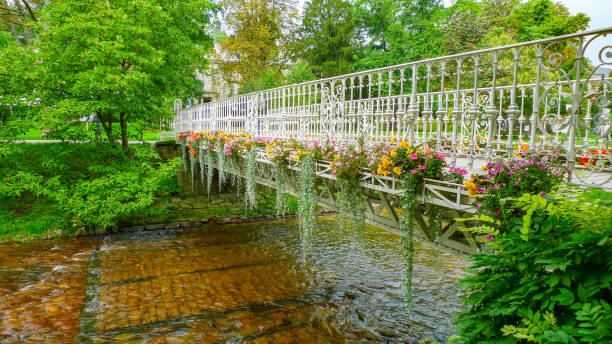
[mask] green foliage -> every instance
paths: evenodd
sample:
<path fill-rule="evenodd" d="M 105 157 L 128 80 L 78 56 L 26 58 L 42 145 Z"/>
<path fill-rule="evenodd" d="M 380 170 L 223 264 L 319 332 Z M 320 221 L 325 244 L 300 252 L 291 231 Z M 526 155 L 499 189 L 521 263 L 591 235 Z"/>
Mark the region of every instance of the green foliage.
<path fill-rule="evenodd" d="M 302 58 L 311 65 L 313 73 L 320 77 L 328 77 L 347 73 L 351 71 L 357 50 L 357 37 L 355 27 L 356 26 L 351 3 L 344 0 L 313 0 L 306 4 L 302 20 L 293 49 L 296 56 Z"/>
<path fill-rule="evenodd" d="M 481 3 L 473 0 L 461 0 L 454 3 L 450 8 L 446 9 L 445 14 L 444 23 L 442 29 L 444 36 L 444 42 L 446 54 L 454 54 L 477 49 L 489 29 L 486 22 L 482 17 Z"/>
<path fill-rule="evenodd" d="M 289 84 L 295 84 L 310 81 L 316 79 L 312 71 L 312 67 L 305 61 L 299 59 L 291 68 L 288 73 L 286 83 Z"/>
<path fill-rule="evenodd" d="M 283 59 L 286 52 L 286 40 L 297 16 L 296 2 L 292 0 L 221 0 L 224 11 L 224 24 L 231 31 L 219 40 L 222 49 L 217 52 L 215 67 L 223 79 L 230 84 L 237 84 L 244 93 L 252 91 L 270 88 L 281 84 L 282 76 L 280 72 L 283 68 Z"/>
<path fill-rule="evenodd" d="M 553 36 L 558 36 L 572 33 L 586 29 L 590 20 L 585 14 L 581 13 L 574 15 L 570 15 L 566 7 L 559 3 L 549 0 L 532 0 L 521 4 L 516 7 L 508 18 L 507 22 L 510 27 L 516 31 L 516 41 L 526 41 L 540 39 Z"/>
<path fill-rule="evenodd" d="M 592 196 L 588 202 L 580 190 L 570 189 L 547 197 L 525 194 L 508 205 L 507 213 L 510 218 L 501 235 L 493 239 L 491 252 L 473 255 L 470 259 L 475 263 L 469 270 L 474 274 L 461 281 L 468 294 L 463 301 L 470 307 L 458 316 L 461 340 L 467 343 L 512 343 L 524 341 L 540 343 L 602 343 L 612 341 L 612 243 L 609 239 L 612 234 L 612 209 L 605 202 L 596 202 Z M 490 224 L 494 219 L 488 218 Z"/>
<path fill-rule="evenodd" d="M 183 1 L 169 0 L 114 1 L 108 2 L 93 0 L 66 0 L 50 2 L 41 9 L 39 25 L 35 28 L 36 38 L 32 46 L 19 48 L 25 60 L 16 64 L 17 75 L 28 83 L 22 86 L 18 79 L 7 89 L 2 88 L 2 96 L 9 95 L 16 99 L 25 99 L 22 111 L 35 118 L 41 127 L 53 128 L 61 138 L 74 140 L 84 138 L 83 126 L 77 120 L 83 117 L 95 115 L 101 118 L 109 140 L 114 141 L 118 136 L 113 135 L 109 124 L 118 119 L 123 121 L 121 138 L 126 138 L 127 122 L 136 125 L 146 122 L 156 122 L 171 115 L 169 97 L 198 95 L 202 87 L 193 75 L 196 68 L 203 69 L 206 64 L 205 56 L 213 41 L 205 29 L 214 7 L 208 0 Z M 10 56 L 2 56 L 2 67 Z"/>
<path fill-rule="evenodd" d="M 45 234 L 33 228 L 44 223 L 50 225 L 46 229 L 62 234 L 69 234 L 86 230 L 105 229 L 136 215 L 144 216 L 160 213 L 161 209 L 154 206 L 157 198 L 177 191 L 176 174 L 182 159 L 172 160 L 166 163 L 161 163 L 156 152 L 146 146 L 134 147 L 134 158 L 129 158 L 108 145 L 74 144 L 11 145 L 9 149 L 0 150 L 0 236 L 25 237 L 35 237 Z"/>
<path fill-rule="evenodd" d="M 241 93 L 248 93 L 263 90 L 274 88 L 283 85 L 284 81 L 284 77 L 279 69 L 274 67 L 268 67 L 265 71 L 258 76 L 245 82 L 241 90 Z"/>

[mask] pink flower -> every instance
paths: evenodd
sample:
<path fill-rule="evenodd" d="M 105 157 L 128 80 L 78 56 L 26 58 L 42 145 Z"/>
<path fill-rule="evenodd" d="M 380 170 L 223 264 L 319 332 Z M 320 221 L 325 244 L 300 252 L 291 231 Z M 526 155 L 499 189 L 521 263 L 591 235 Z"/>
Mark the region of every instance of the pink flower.
<path fill-rule="evenodd" d="M 422 165 L 418 165 L 418 168 L 424 170 L 426 169 L 426 167 Z"/>
<path fill-rule="evenodd" d="M 492 234 L 490 234 L 487 236 L 487 240 L 489 241 L 493 240 L 493 238 Z"/>
<path fill-rule="evenodd" d="M 495 214 L 495 216 L 497 216 L 501 213 L 501 209 L 498 209 Z"/>
<path fill-rule="evenodd" d="M 410 158 L 414 160 L 417 160 L 418 159 L 418 155 L 415 153 L 414 153 L 410 155 Z"/>
<path fill-rule="evenodd" d="M 467 173 L 467 171 L 463 169 L 462 169 L 459 171 L 460 175 L 466 175 Z"/>
<path fill-rule="evenodd" d="M 436 156 L 440 159 L 444 159 L 445 157 L 442 153 L 438 152 L 436 152 Z"/>
<path fill-rule="evenodd" d="M 412 173 L 417 173 L 420 171 L 412 169 L 409 171 Z"/>

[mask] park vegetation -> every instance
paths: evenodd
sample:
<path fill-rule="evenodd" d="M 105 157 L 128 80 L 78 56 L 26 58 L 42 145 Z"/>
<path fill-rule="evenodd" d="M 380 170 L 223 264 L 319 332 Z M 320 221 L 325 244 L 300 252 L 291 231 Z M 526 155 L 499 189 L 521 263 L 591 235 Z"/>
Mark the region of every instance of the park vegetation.
<path fill-rule="evenodd" d="M 221 4 L 223 19 L 229 24 L 227 32 L 216 36 L 219 43 L 212 72 L 241 93 L 245 93 L 290 84 L 393 65 L 434 57 L 572 33 L 586 29 L 590 19 L 582 13 L 572 14 L 560 2 L 552 0 L 457 0 L 449 7 L 444 7 L 442 0 L 312 0 L 305 3 L 300 17 L 295 0 L 272 1 L 268 0 L 223 0 Z"/>
<path fill-rule="evenodd" d="M 570 14 L 564 6 L 554 0 L 458 0 L 446 9 L 439 0 L 310 0 L 300 16 L 295 1 L 249 0 L 123 0 L 109 1 L 87 0 L 1 0 L 0 11 L 0 238 L 27 239 L 105 230 L 133 217 L 154 215 L 164 211 L 157 201 L 178 192 L 175 177 L 181 163 L 191 170 L 193 182 L 198 165 L 202 171 L 200 180 L 211 191 L 216 169 L 220 188 L 232 178 L 226 171 L 244 165 L 247 208 L 256 204 L 257 153 L 264 153 L 275 164 L 276 214 L 287 213 L 288 168 L 298 166 L 297 185 L 299 225 L 304 251 L 310 245 L 316 220 L 317 164 L 324 164 L 336 179 L 341 214 L 362 231 L 364 199 L 358 184 L 362 171 L 400 180 L 405 189 L 401 202 L 406 295 L 410 304 L 416 197 L 427 178 L 463 183 L 466 171 L 447 164 L 443 155 L 426 147 L 414 147 L 403 141 L 383 144 L 362 139 L 354 143 L 314 142 L 308 145 L 294 141 L 218 132 L 185 133 L 179 137 L 183 158 L 162 162 L 151 148 L 128 144 L 130 128 L 144 128 L 171 119 L 172 99 L 201 98 L 203 86 L 193 75 L 208 68 L 209 57 L 215 58 L 214 71 L 241 93 L 481 48 L 572 33 L 586 28 L 590 19 L 582 14 Z M 612 341 L 612 198 L 604 191 L 578 189 L 568 184 L 563 152 L 538 152 L 518 148 L 516 159 L 486 165 L 483 173 L 468 177 L 464 185 L 479 208 L 467 230 L 479 240 L 483 251 L 472 256 L 471 274 L 463 280 L 466 309 L 457 317 L 459 343 L 604 343 Z M 40 145 L 17 144 L 12 141 L 34 128 L 47 129 L 50 137 L 61 139 L 63 143 Z M 432 243 L 436 246 L 442 224 L 439 209 L 428 209 Z M 94 136 L 81 120 L 92 117 L 101 127 Z"/>

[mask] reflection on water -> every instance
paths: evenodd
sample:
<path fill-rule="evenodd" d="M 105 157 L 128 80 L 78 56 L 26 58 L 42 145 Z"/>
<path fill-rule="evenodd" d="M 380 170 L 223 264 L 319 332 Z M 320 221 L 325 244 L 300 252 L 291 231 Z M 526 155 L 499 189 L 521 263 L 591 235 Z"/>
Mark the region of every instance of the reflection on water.
<path fill-rule="evenodd" d="M 230 343 L 333 343 L 356 342 L 411 343 L 426 338 L 443 341 L 451 335 L 452 314 L 460 309 L 456 280 L 462 276 L 464 263 L 458 256 L 443 255 L 439 274 L 435 272 L 431 248 L 417 244 L 414 273 L 414 309 L 409 313 L 404 306 L 402 286 L 402 262 L 399 236 L 369 226 L 362 237 L 347 229 L 339 229 L 334 217 L 320 218 L 311 252 L 303 258 L 295 221 L 239 224 L 222 226 L 208 225 L 196 230 L 143 232 L 91 238 L 0 244 L 0 342 L 34 342 L 63 343 L 67 342 Z"/>

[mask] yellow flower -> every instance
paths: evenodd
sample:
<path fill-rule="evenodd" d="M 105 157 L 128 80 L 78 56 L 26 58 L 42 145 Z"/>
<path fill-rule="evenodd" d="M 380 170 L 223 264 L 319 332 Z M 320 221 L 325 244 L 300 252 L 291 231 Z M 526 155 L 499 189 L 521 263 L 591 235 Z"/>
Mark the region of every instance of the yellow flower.
<path fill-rule="evenodd" d="M 297 155 L 293 157 L 293 160 L 296 161 L 298 160 L 298 156 Z"/>
<path fill-rule="evenodd" d="M 390 142 L 394 144 L 395 143 L 398 141 L 394 138 L 391 138 Z"/>
<path fill-rule="evenodd" d="M 335 154 L 334 157 L 334 161 L 339 161 L 340 159 L 339 155 Z"/>
<path fill-rule="evenodd" d="M 397 151 L 395 150 L 391 150 L 390 153 L 391 157 L 396 157 L 397 155 Z"/>
<path fill-rule="evenodd" d="M 489 170 L 489 166 L 488 165 L 484 165 L 483 167 L 482 165 L 482 170 L 484 171 L 488 171 Z"/>
<path fill-rule="evenodd" d="M 399 176 L 401 173 L 402 172 L 400 168 L 396 166 L 395 168 L 394 166 L 393 172 L 397 175 Z"/>
<path fill-rule="evenodd" d="M 474 197 L 477 193 L 478 195 L 478 187 L 474 182 L 470 181 L 465 181 L 464 184 L 470 196 Z"/>

